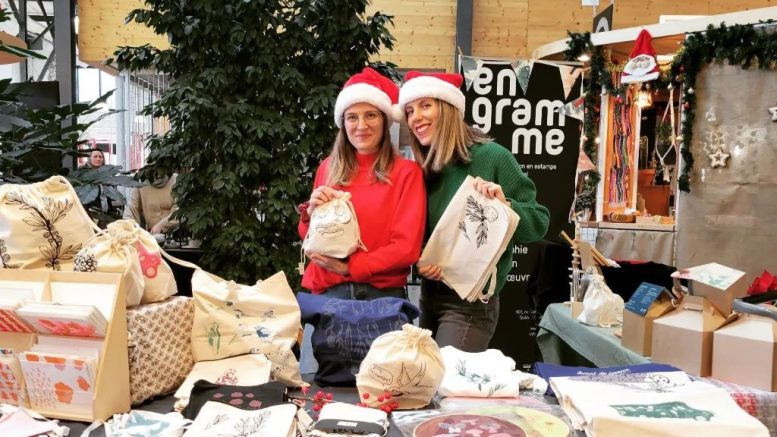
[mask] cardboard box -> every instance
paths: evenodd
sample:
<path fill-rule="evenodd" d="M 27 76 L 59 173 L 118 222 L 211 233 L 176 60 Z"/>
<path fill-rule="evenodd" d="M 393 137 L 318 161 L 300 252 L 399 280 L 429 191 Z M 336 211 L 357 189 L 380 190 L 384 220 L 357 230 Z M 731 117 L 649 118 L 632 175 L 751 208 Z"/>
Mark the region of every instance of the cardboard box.
<path fill-rule="evenodd" d="M 663 363 L 673 365 L 689 373 L 699 376 L 710 376 L 712 366 L 713 332 L 737 317 L 735 316 L 725 316 L 719 311 L 706 299 L 696 296 L 687 296 L 675 311 L 653 321 L 651 360 L 656 363 Z"/>
<path fill-rule="evenodd" d="M 710 263 L 677 271 L 671 276 L 689 280 L 688 290 L 691 295 L 703 297 L 707 299 L 725 316 L 731 315 L 733 298 L 746 297 L 747 287 L 745 273 L 716 263 Z"/>
<path fill-rule="evenodd" d="M 742 314 L 739 319 L 722 328 L 714 333 L 712 368 L 712 377 L 720 380 L 767 391 L 777 391 L 777 321 L 765 317 L 747 314 Z"/>
<path fill-rule="evenodd" d="M 635 292 L 625 306 L 623 314 L 622 345 L 631 350 L 644 356 L 651 356 L 653 323 L 655 319 L 664 315 L 674 309 L 669 291 L 661 286 L 644 282 Z"/>

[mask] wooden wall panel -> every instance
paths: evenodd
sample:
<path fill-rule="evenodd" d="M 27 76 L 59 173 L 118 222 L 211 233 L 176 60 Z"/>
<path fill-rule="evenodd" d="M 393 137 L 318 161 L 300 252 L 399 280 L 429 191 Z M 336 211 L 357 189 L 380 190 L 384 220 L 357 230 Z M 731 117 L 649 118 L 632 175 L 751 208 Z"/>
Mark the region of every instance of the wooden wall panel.
<path fill-rule="evenodd" d="M 473 12 L 472 54 L 478 56 L 518 58 L 526 56 L 527 38 L 527 28 L 526 24 L 528 18 L 529 0 L 474 0 Z"/>
<path fill-rule="evenodd" d="M 777 6 L 777 0 L 709 0 L 709 14 L 720 14 L 737 11 L 761 8 L 773 6 Z"/>
<path fill-rule="evenodd" d="M 370 14 L 379 11 L 394 17 L 394 26 L 391 30 L 396 40 L 394 51 L 383 50 L 379 59 L 392 62 L 403 68 L 424 68 L 451 71 L 454 65 L 456 17 L 456 0 L 373 0 L 368 10 Z"/>
<path fill-rule="evenodd" d="M 590 30 L 592 23 L 592 11 L 590 7 L 582 7 L 580 0 L 473 0 L 473 54 L 485 57 L 501 57 L 516 58 L 529 56 L 536 47 L 566 37 L 567 30 L 578 31 Z M 378 58 L 393 62 L 402 68 L 454 69 L 457 0 L 372 0 L 368 13 L 378 10 L 395 17 L 392 33 L 397 40 L 393 51 L 384 50 Z M 120 45 L 140 45 L 147 42 L 166 45 L 166 40 L 137 25 L 123 23 L 126 13 L 142 4 L 142 0 L 79 0 L 80 31 L 79 36 L 80 59 L 100 63 Z M 614 23 L 616 28 L 622 28 L 657 23 L 660 15 L 691 14 L 695 15 L 718 14 L 762 7 L 777 6 L 777 0 L 697 0 L 684 2 L 676 0 L 620 0 L 615 3 Z M 609 3 L 602 0 L 600 10 Z"/>
<path fill-rule="evenodd" d="M 149 43 L 156 47 L 163 48 L 169 47 L 166 38 L 155 34 L 151 29 L 136 23 L 124 24 L 124 20 L 130 11 L 134 9 L 144 7 L 143 0 L 79 0 L 78 5 L 79 27 L 78 41 L 79 59 L 92 65 L 100 67 L 105 59 L 112 57 L 114 51 L 120 46 L 131 46 Z"/>

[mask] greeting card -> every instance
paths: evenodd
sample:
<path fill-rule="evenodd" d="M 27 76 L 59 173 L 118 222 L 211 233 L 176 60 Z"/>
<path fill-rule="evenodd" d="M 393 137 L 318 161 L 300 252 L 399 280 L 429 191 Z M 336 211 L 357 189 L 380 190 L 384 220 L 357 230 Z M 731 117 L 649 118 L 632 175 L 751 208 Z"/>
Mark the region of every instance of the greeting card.
<path fill-rule="evenodd" d="M 66 305 L 50 302 L 35 302 L 24 305 L 15 312 L 26 321 L 39 333 L 46 334 L 81 337 L 104 337 L 107 327 L 107 322 L 104 316 L 92 305 Z"/>
<path fill-rule="evenodd" d="M 87 357 L 26 352 L 19 354 L 19 359 L 26 383 L 32 409 L 82 412 L 91 408 L 92 404 L 97 363 L 95 357 Z"/>

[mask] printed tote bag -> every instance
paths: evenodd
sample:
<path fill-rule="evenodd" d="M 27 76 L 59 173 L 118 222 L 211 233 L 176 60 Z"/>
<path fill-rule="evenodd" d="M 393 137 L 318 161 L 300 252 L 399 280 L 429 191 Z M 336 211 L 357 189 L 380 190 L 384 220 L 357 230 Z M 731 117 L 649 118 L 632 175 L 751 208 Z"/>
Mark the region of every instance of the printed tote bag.
<path fill-rule="evenodd" d="M 73 267 L 74 259 L 84 243 L 94 237 L 96 227 L 84 209 L 70 183 L 63 176 L 54 176 L 44 181 L 31 184 L 7 184 L 0 186 L 0 256 L 3 268 L 20 269 L 45 269 L 71 271 Z"/>
<path fill-rule="evenodd" d="M 360 238 L 360 231 L 353 205 L 350 201 L 351 195 L 346 192 L 342 197 L 333 199 L 315 208 L 311 216 L 308 232 L 302 246 L 304 253 L 313 252 L 340 259 L 348 257 L 360 247 L 366 250 Z"/>
<path fill-rule="evenodd" d="M 304 386 L 300 376 L 299 364 L 291 349 L 295 343 L 300 326 L 300 309 L 283 272 L 278 273 L 252 286 L 244 285 L 225 280 L 198 268 L 192 276 L 192 289 L 195 302 L 194 320 L 192 334 L 192 347 L 195 361 L 214 360 L 250 353 L 264 354 L 272 364 L 272 378 L 291 386 Z"/>
<path fill-rule="evenodd" d="M 520 220 L 519 216 L 507 205 L 497 199 L 490 199 L 475 190 L 475 179 L 468 175 L 448 205 L 425 246 L 419 261 L 419 266 L 438 265 L 442 271 L 442 281 L 463 299 L 472 302 L 478 299 L 486 303 L 493 294 L 496 286 L 496 264 L 510 242 Z M 489 290 L 483 291 L 490 279 Z"/>

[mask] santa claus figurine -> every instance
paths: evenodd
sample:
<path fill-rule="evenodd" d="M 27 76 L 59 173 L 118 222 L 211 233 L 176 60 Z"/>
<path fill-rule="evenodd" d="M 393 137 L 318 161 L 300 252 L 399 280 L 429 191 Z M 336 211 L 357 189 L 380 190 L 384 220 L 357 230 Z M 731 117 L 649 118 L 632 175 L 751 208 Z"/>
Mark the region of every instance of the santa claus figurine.
<path fill-rule="evenodd" d="M 621 77 L 621 83 L 638 83 L 645 82 L 657 79 L 660 73 L 657 62 L 655 50 L 652 46 L 652 36 L 647 30 L 643 29 L 639 34 L 629 59 L 624 68 Z"/>

